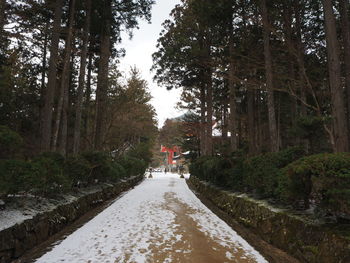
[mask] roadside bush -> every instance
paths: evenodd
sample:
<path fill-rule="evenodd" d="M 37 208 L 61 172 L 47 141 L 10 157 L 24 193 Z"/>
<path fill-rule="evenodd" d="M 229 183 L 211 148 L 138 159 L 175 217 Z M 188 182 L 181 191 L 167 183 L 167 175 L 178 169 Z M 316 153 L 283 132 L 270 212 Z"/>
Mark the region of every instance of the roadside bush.
<path fill-rule="evenodd" d="M 283 171 L 285 183 L 285 198 L 288 202 L 293 203 L 304 202 L 304 207 L 308 208 L 312 200 L 322 213 L 329 213 L 338 216 L 350 215 L 350 153 L 337 153 L 335 154 L 319 154 L 303 158 L 288 165 Z"/>
<path fill-rule="evenodd" d="M 152 159 L 152 153 L 151 148 L 152 150 L 152 144 L 148 141 L 145 142 L 139 143 L 136 147 L 130 150 L 127 154 L 128 157 L 133 157 L 139 160 L 142 160 L 146 162 L 147 163 L 151 163 Z"/>
<path fill-rule="evenodd" d="M 31 167 L 30 180 L 33 187 L 33 191 L 35 194 L 47 196 L 53 195 L 67 191 L 71 187 L 71 182 L 68 177 L 64 175 L 63 170 L 63 166 L 60 159 L 52 158 L 49 156 L 42 155 L 31 161 Z M 57 157 L 60 155 L 51 155 Z"/>
<path fill-rule="evenodd" d="M 90 164 L 86 159 L 81 156 L 74 156 L 76 157 L 71 157 L 66 159 L 64 166 L 64 173 L 69 179 L 72 183 L 72 186 L 78 186 L 85 185 L 91 180 L 90 175 L 91 177 L 91 171 Z"/>
<path fill-rule="evenodd" d="M 125 170 L 125 176 L 129 176 L 127 177 L 134 176 L 144 174 L 147 167 L 146 161 L 130 156 L 127 155 L 117 160 L 117 164 L 118 162 Z"/>
<path fill-rule="evenodd" d="M 20 192 L 30 190 L 31 186 L 31 182 L 30 178 L 31 172 L 31 168 L 30 164 L 24 161 L 20 160 L 4 160 L 0 162 L 0 196 L 6 196 L 9 194 L 16 194 Z"/>
<path fill-rule="evenodd" d="M 23 140 L 21 136 L 17 133 L 13 131 L 9 128 L 6 126 L 0 125 L 0 159 L 10 159 L 14 157 L 22 146 L 23 144 Z"/>
<path fill-rule="evenodd" d="M 282 151 L 274 153 L 268 153 L 249 158 L 243 163 L 243 184 L 245 188 L 249 191 L 257 193 L 260 197 L 264 198 L 271 197 L 276 198 L 280 198 L 281 193 L 281 189 L 279 185 L 281 178 L 281 169 L 290 163 L 296 160 L 305 155 L 305 153 L 303 149 L 299 147 L 293 147 Z"/>
<path fill-rule="evenodd" d="M 195 176 L 203 180 L 211 182 L 219 186 L 232 189 L 236 191 L 247 191 L 257 193 L 261 198 L 271 197 L 275 198 L 279 197 L 279 179 L 281 175 L 280 169 L 292 162 L 305 155 L 305 153 L 303 149 L 299 147 L 294 147 L 275 153 L 268 153 L 249 158 L 244 160 L 244 156 L 239 151 L 230 157 L 221 157 L 217 156 L 211 157 L 204 156 L 199 158 L 190 165 L 190 173 Z"/>
<path fill-rule="evenodd" d="M 115 161 L 114 161 L 110 164 L 111 166 L 109 176 L 109 178 L 108 179 L 113 182 L 115 182 L 121 179 L 122 178 L 126 177 L 127 175 L 125 168 L 117 162 Z"/>
<path fill-rule="evenodd" d="M 89 152 L 82 154 L 82 157 L 86 159 L 89 163 L 89 164 L 91 171 L 91 176 L 89 176 L 89 183 L 91 183 L 95 180 L 97 180 L 103 182 L 107 181 L 110 176 L 111 170 L 110 162 L 112 161 L 110 157 L 107 153 L 101 152 Z"/>
<path fill-rule="evenodd" d="M 112 181 L 114 182 L 124 177 L 129 174 L 127 172 L 128 168 L 118 161 L 113 161 L 111 157 L 107 153 L 99 152 L 89 152 L 82 155 L 89 163 L 91 171 L 89 179 L 89 183 L 94 182 L 92 181 L 97 180 L 101 182 Z M 142 162 L 141 160 L 136 159 L 134 163 L 131 163 L 132 169 L 137 169 L 138 166 L 137 161 Z"/>
<path fill-rule="evenodd" d="M 209 174 L 204 168 L 204 164 L 212 158 L 213 157 L 204 156 L 203 157 L 199 157 L 196 161 L 191 163 L 189 167 L 190 174 L 197 177 L 198 178 L 205 181 L 211 181 L 211 176 L 209 176 Z"/>
<path fill-rule="evenodd" d="M 59 153 L 55 152 L 44 152 L 40 154 L 35 158 L 38 159 L 43 158 L 52 160 L 57 165 L 61 167 L 63 167 L 65 162 L 65 157 Z"/>
<path fill-rule="evenodd" d="M 228 158 L 216 158 L 212 160 L 210 165 L 212 178 L 212 182 L 220 187 L 231 188 L 233 184 L 237 184 L 239 180 L 237 180 L 237 174 L 234 169 L 235 167 L 232 159 Z"/>
<path fill-rule="evenodd" d="M 195 176 L 201 179 L 212 183 L 216 185 L 221 187 L 230 188 L 236 190 L 241 190 L 242 182 L 242 163 L 241 158 L 235 158 L 221 157 L 215 156 L 217 157 L 204 157 L 198 158 L 195 162 L 190 165 L 190 173 Z"/>
<path fill-rule="evenodd" d="M 36 195 L 47 196 L 53 196 L 67 191 L 78 186 L 86 186 L 98 182 L 115 182 L 127 176 L 139 175 L 144 173 L 147 165 L 144 160 L 126 156 L 115 162 L 107 153 L 95 152 L 86 153 L 80 156 L 70 157 L 66 159 L 61 154 L 50 152 L 45 152 L 30 161 L 18 160 L 0 160 L 0 198 L 8 196 L 10 194 L 16 194 L 22 192 L 30 192 Z"/>
<path fill-rule="evenodd" d="M 277 153 L 269 153 L 253 157 L 246 160 L 243 165 L 243 184 L 246 189 L 251 192 L 255 192 L 262 197 L 267 197 L 274 196 L 277 185 L 279 173 L 279 169 L 276 164 L 278 161 L 278 157 Z"/>

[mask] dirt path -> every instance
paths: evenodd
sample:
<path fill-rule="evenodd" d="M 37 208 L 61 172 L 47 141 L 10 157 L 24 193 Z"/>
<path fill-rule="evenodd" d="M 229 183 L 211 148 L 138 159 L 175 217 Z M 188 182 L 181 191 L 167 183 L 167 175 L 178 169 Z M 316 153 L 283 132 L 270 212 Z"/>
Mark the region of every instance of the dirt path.
<path fill-rule="evenodd" d="M 188 188 L 184 179 L 180 179 L 178 175 L 158 173 L 151 179 L 147 179 L 115 202 L 90 221 L 63 240 L 50 251 L 36 261 L 48 263 L 53 262 L 105 262 L 115 262 L 119 263 L 134 262 L 149 262 L 153 263 L 160 262 L 209 263 L 235 262 L 239 263 L 268 262 L 233 230 L 206 207 L 201 202 Z"/>

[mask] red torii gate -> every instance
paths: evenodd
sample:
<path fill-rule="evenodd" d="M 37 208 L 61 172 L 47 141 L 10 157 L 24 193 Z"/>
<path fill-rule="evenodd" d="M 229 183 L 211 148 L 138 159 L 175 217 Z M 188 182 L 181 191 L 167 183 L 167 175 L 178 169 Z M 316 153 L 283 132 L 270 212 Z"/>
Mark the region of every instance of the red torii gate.
<path fill-rule="evenodd" d="M 173 160 L 174 154 L 175 152 L 180 153 L 180 148 L 177 146 L 173 146 L 172 148 L 164 147 L 166 146 L 161 146 L 161 152 L 167 152 L 168 154 L 168 164 L 176 164 Z"/>

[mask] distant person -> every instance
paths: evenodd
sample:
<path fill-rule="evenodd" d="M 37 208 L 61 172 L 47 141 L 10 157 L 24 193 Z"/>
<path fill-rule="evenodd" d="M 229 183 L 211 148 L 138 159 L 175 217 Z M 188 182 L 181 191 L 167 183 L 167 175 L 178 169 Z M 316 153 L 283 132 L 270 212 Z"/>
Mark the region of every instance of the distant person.
<path fill-rule="evenodd" d="M 179 168 L 180 175 L 183 175 L 184 171 L 185 170 L 183 166 L 181 165 Z"/>
<path fill-rule="evenodd" d="M 167 172 L 167 168 L 166 167 L 164 171 L 166 175 Z"/>
<path fill-rule="evenodd" d="M 180 178 L 184 178 L 184 172 L 185 170 L 183 166 L 182 165 L 179 167 L 180 177 Z"/>

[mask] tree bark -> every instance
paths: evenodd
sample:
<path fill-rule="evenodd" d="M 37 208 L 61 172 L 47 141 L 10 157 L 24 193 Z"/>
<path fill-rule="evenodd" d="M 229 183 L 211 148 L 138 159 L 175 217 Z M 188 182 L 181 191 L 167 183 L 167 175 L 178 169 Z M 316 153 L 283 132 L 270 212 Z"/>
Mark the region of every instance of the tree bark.
<path fill-rule="evenodd" d="M 200 104 L 201 109 L 200 124 L 200 152 L 201 156 L 205 156 L 206 154 L 206 128 L 205 130 L 206 124 L 206 99 L 205 88 L 203 84 L 200 89 L 200 100 L 201 106 Z"/>
<path fill-rule="evenodd" d="M 348 11 L 349 13 L 349 2 L 346 0 L 340 0 L 339 3 L 341 19 L 341 24 L 343 41 L 344 45 L 344 51 L 345 59 L 344 57 L 345 67 L 345 79 L 347 98 L 347 102 L 348 122 L 348 128 L 350 124 L 350 30 L 349 25 L 350 27 Z"/>
<path fill-rule="evenodd" d="M 44 100 L 45 86 L 46 82 L 47 60 L 47 52 L 49 37 L 49 31 L 48 33 L 49 27 L 49 22 L 47 22 L 43 33 L 44 34 L 43 53 L 41 69 L 41 82 L 40 101 L 40 126 L 40 131 L 42 131 L 43 123 L 42 124 L 43 119 L 42 116 L 43 112 Z"/>
<path fill-rule="evenodd" d="M 279 149 L 279 142 L 277 130 L 275 109 L 274 100 L 273 72 L 272 65 L 272 60 L 270 42 L 270 27 L 268 17 L 268 12 L 265 0 L 261 0 L 261 11 L 264 30 L 263 35 L 264 48 L 265 66 L 266 77 L 267 95 L 268 118 L 269 122 L 269 129 L 271 149 L 272 152 L 277 152 Z"/>
<path fill-rule="evenodd" d="M 79 152 L 80 144 L 80 138 L 82 111 L 82 107 L 85 85 L 86 67 L 87 61 L 88 45 L 90 28 L 91 18 L 91 12 L 92 0 L 86 0 L 86 14 L 84 30 L 83 37 L 82 49 L 80 65 L 79 80 L 78 89 L 77 94 L 78 92 L 77 101 L 75 107 L 75 118 L 74 131 L 73 152 L 75 155 Z"/>
<path fill-rule="evenodd" d="M 262 151 L 262 146 L 264 145 L 264 141 L 262 130 L 262 118 L 261 113 L 263 110 L 262 104 L 261 101 L 261 92 L 260 90 L 256 90 L 255 93 L 256 101 L 255 106 L 257 110 L 255 111 L 256 127 L 255 129 L 256 133 L 256 143 L 257 153 L 261 153 Z"/>
<path fill-rule="evenodd" d="M 222 115 L 222 137 L 224 141 L 225 142 L 228 137 L 228 128 L 227 121 L 228 117 L 227 119 L 228 111 L 228 105 L 227 101 L 224 101 Z"/>
<path fill-rule="evenodd" d="M 42 115 L 43 121 L 42 119 L 41 144 L 41 151 L 48 151 L 50 150 L 52 130 L 52 119 L 53 111 L 54 95 L 56 87 L 57 79 L 57 67 L 58 53 L 59 41 L 61 26 L 61 20 L 63 5 L 64 0 L 56 0 L 54 19 L 53 23 L 51 44 L 50 51 L 50 55 L 48 77 L 48 82 L 44 98 L 44 106 Z"/>
<path fill-rule="evenodd" d="M 98 76 L 98 80 L 96 94 L 96 112 L 95 127 L 94 148 L 97 150 L 103 150 L 104 133 L 106 121 L 106 109 L 108 86 L 108 81 L 109 61 L 111 53 L 111 44 L 110 40 L 111 32 L 111 0 L 104 0 L 104 12 L 105 12 L 103 21 L 104 25 L 101 33 L 100 54 L 99 69 Z"/>
<path fill-rule="evenodd" d="M 229 49 L 230 53 L 229 70 L 228 78 L 229 88 L 229 92 L 230 114 L 230 131 L 231 135 L 230 140 L 230 148 L 231 152 L 234 152 L 238 150 L 237 130 L 238 124 L 237 126 L 238 118 L 237 114 L 236 95 L 236 88 L 234 79 L 235 73 L 235 68 L 233 55 L 234 51 L 234 44 L 233 39 L 232 24 L 231 26 L 231 30 L 229 38 Z"/>
<path fill-rule="evenodd" d="M 326 39 L 327 47 L 328 63 L 329 77 L 331 93 L 332 111 L 333 119 L 335 152 L 345 152 L 349 150 L 348 137 L 348 133 L 347 120 L 345 110 L 345 106 L 343 98 L 343 92 L 341 80 L 340 50 L 337 36 L 336 27 L 336 22 L 335 17 L 333 11 L 332 0 L 322 0 L 325 22 Z"/>
<path fill-rule="evenodd" d="M 296 32 L 296 49 L 298 69 L 300 85 L 300 97 L 303 102 L 307 102 L 306 93 L 306 89 L 308 81 L 306 73 L 305 65 L 304 60 L 304 53 L 305 53 L 303 44 L 302 39 L 302 18 L 304 15 L 304 13 L 301 8 L 301 4 L 298 0 L 295 3 L 295 16 L 296 20 L 295 24 Z M 307 108 L 305 104 L 301 102 L 300 107 L 300 115 L 302 116 L 306 116 L 307 114 Z"/>
<path fill-rule="evenodd" d="M 43 50 L 43 54 L 41 70 L 41 92 L 43 95 L 45 88 L 46 70 L 47 64 L 47 50 L 49 34 L 48 35 L 49 23 L 46 23 L 45 27 L 44 36 Z"/>
<path fill-rule="evenodd" d="M 63 103 L 62 112 L 61 129 L 60 127 L 61 133 L 60 140 L 58 146 L 58 151 L 61 155 L 66 156 L 67 152 L 67 144 L 68 124 L 68 118 L 69 98 L 69 89 L 67 88 L 65 88 L 63 96 Z M 67 80 L 66 78 L 66 87 L 69 87 L 70 83 L 69 77 Z"/>
<path fill-rule="evenodd" d="M 206 83 L 207 97 L 206 95 L 207 103 L 207 114 L 206 141 L 206 155 L 211 156 L 213 155 L 213 146 L 212 129 L 213 125 L 212 121 L 213 117 L 213 93 L 212 74 L 211 69 L 208 69 L 206 73 Z"/>
<path fill-rule="evenodd" d="M 89 124 L 90 111 L 91 105 L 90 106 L 91 100 L 91 95 L 92 91 L 91 86 L 92 72 L 92 68 L 93 54 L 91 51 L 89 54 L 88 63 L 87 70 L 88 68 L 87 77 L 86 90 L 85 94 L 84 111 L 84 134 L 86 139 L 90 138 L 94 138 L 94 136 L 90 134 L 93 129 L 92 128 Z M 93 144 L 91 140 L 89 140 L 90 145 L 89 146 L 89 150 L 91 150 Z"/>
<path fill-rule="evenodd" d="M 256 144 L 255 137 L 256 139 L 255 130 L 255 125 L 254 106 L 254 91 L 250 90 L 248 90 L 247 95 L 247 105 L 248 125 L 248 137 L 249 149 L 249 153 L 250 155 L 254 155 L 256 152 Z"/>
<path fill-rule="evenodd" d="M 56 151 L 57 147 L 57 143 L 60 127 L 63 110 L 64 106 L 69 106 L 65 105 L 67 98 L 69 90 L 70 63 L 71 54 L 72 54 L 73 31 L 74 27 L 75 7 L 76 0 L 70 0 L 70 6 L 68 26 L 67 33 L 65 49 L 65 53 L 63 63 L 63 69 L 61 79 L 61 83 L 59 99 L 57 107 L 57 111 L 54 131 L 53 138 L 52 147 L 52 151 Z M 62 147 L 60 147 L 62 152 L 61 153 L 65 152 L 65 150 L 62 150 Z M 66 141 L 66 138 L 63 138 L 63 142 Z M 66 136 L 63 131 L 62 136 Z"/>
<path fill-rule="evenodd" d="M 3 29 L 5 21 L 5 14 L 6 0 L 0 0 L 0 38 L 2 38 Z"/>

